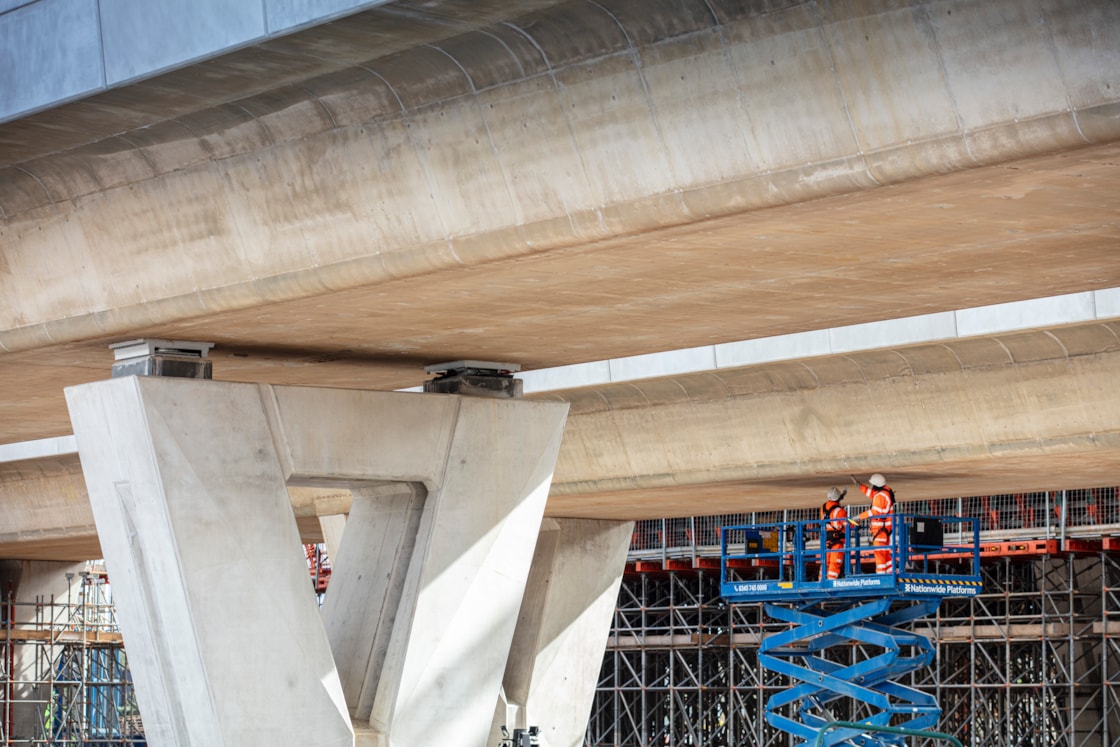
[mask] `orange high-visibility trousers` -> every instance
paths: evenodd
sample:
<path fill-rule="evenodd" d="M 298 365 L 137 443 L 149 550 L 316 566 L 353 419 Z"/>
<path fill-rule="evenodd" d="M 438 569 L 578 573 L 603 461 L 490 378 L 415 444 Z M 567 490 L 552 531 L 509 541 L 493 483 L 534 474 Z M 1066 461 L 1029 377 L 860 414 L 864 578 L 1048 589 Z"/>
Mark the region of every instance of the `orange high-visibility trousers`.
<path fill-rule="evenodd" d="M 893 573 L 893 558 L 892 554 L 890 533 L 882 531 L 875 534 L 872 540 L 874 548 L 874 554 L 876 566 L 876 573 Z"/>
<path fill-rule="evenodd" d="M 829 543 L 827 546 L 829 551 L 827 554 L 827 578 L 830 580 L 835 580 L 839 578 L 842 572 L 844 557 L 844 544 L 842 541 L 837 543 Z"/>

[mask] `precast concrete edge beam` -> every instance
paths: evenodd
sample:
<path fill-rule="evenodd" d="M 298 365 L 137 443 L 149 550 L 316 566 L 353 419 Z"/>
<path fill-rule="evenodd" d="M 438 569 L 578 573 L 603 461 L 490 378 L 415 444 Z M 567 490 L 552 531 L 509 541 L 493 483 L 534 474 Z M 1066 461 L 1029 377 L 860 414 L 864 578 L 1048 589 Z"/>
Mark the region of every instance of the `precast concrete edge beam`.
<path fill-rule="evenodd" d="M 79 459 L 75 452 L 28 461 L 0 464 L 0 558 L 83 560 L 103 557 L 100 546 Z M 339 487 L 311 487 L 292 485 L 288 490 L 294 512 L 305 542 L 321 542 L 322 529 L 317 525 L 317 517 L 344 514 L 349 511 L 352 499 L 349 490 Z"/>
<path fill-rule="evenodd" d="M 127 139 L 88 153 L 51 156 L 6 170 L 0 181 L 0 249 L 9 267 L 0 288 L 0 350 L 15 351 L 124 333 L 130 329 L 500 260 L 953 171 L 1120 139 L 1120 87 L 1110 86 L 1116 47 L 1096 38 L 1120 38 L 1119 12 L 1104 0 L 1079 5 L 1079 13 L 1037 13 L 1018 0 L 985 3 L 971 18 L 933 17 L 923 2 L 890 11 L 840 3 L 823 12 L 805 3 L 772 14 L 711 17 L 699 5 L 682 18 L 674 2 L 650 6 L 641 0 L 608 13 L 596 4 L 545 10 L 535 30 L 572 22 L 595 38 L 596 53 L 558 45 L 547 65 L 500 64 L 486 55 L 515 55 L 508 43 L 437 50 L 418 46 L 416 65 L 399 61 L 385 74 L 399 107 L 386 113 L 366 87 L 375 78 L 331 80 L 315 94 L 288 89 L 259 113 L 251 137 L 243 121 L 199 137 L 198 153 L 211 152 L 222 138 L 253 142 L 243 151 L 219 147 L 222 158 L 181 161 L 164 173 L 156 165 L 192 137 L 179 130 L 168 142 L 130 148 Z M 59 281 L 56 266 L 83 267 L 81 287 L 41 292 Z M 410 105 L 411 92 L 438 90 L 437 98 Z M 481 88 L 471 76 L 509 70 Z M 206 259 L 185 270 L 181 262 L 194 255 Z M 115 282 L 124 266 L 135 282 Z M 789 122 L 811 122 L 811 132 L 790 126 Z M 973 64 L 977 56 L 1007 64 Z M 438 83 L 414 74 L 428 68 Z"/>
<path fill-rule="evenodd" d="M 572 405 L 548 511 L 552 515 L 642 518 L 817 505 L 829 484 L 845 483 L 851 473 L 889 472 L 899 493 L 911 499 L 983 494 L 980 477 L 1001 464 L 1018 464 L 1012 474 L 1002 473 L 999 492 L 1054 489 L 1094 485 L 1077 480 L 1113 479 L 1120 460 L 1120 395 L 1113 383 L 1120 377 L 1120 322 L 1105 322 L 1058 329 L 951 341 L 642 381 L 540 396 L 563 399 Z M 806 486 L 820 485 L 820 495 Z"/>
<path fill-rule="evenodd" d="M 846 482 L 848 474 L 889 471 L 902 500 L 1112 484 L 1120 466 L 1120 321 L 1107 319 L 1051 329 L 936 342 L 532 395 L 572 404 L 545 515 L 578 518 L 654 518 L 817 505 L 829 485 Z M 0 474 L 0 557 L 21 557 L 20 548 L 47 548 L 29 557 L 82 559 L 64 549 L 82 538 L 96 549 L 96 535 L 75 455 L 13 464 Z M 331 487 L 288 487 L 297 517 L 346 513 L 351 497 L 342 485 Z M 293 415 L 315 409 L 315 396 L 300 394 L 285 405 Z"/>
<path fill-rule="evenodd" d="M 40 473 L 19 475 L 10 469 L 0 471 L 0 557 L 16 559 L 48 559 L 87 560 L 101 557 L 92 510 L 78 458 L 74 455 L 67 458 L 57 458 L 54 462 L 65 462 Z"/>

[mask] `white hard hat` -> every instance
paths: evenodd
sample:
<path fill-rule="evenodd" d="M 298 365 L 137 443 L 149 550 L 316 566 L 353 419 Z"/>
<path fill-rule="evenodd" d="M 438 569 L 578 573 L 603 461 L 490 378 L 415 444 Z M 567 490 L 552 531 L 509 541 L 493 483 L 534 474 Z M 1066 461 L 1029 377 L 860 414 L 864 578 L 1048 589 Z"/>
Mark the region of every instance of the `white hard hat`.
<path fill-rule="evenodd" d="M 886 486 L 886 480 L 884 476 L 879 473 L 875 473 L 869 478 L 869 482 L 872 487 L 879 488 Z"/>
<path fill-rule="evenodd" d="M 833 487 L 828 490 L 827 495 L 827 500 L 834 501 L 839 501 L 843 498 L 847 491 L 841 492 L 837 487 Z"/>

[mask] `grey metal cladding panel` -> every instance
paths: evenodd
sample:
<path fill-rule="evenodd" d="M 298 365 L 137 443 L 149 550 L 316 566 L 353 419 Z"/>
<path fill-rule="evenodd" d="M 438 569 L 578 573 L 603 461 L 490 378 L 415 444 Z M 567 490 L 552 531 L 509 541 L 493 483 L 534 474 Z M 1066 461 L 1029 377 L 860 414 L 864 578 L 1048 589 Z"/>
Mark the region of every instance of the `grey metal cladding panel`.
<path fill-rule="evenodd" d="M 299 27 L 311 25 L 372 7 L 384 4 L 390 0 L 265 0 L 268 31 L 272 34 L 293 30 Z"/>
<path fill-rule="evenodd" d="M 43 0 L 14 9 L 0 16 L 0 121 L 98 90 L 104 86 L 102 68 L 96 0 Z"/>
<path fill-rule="evenodd" d="M 224 51 L 243 46 L 264 37 L 266 33 L 263 8 L 259 2 L 214 0 L 101 0 L 101 17 L 105 51 L 106 78 L 110 86 L 143 77 L 199 59 L 213 57 Z"/>

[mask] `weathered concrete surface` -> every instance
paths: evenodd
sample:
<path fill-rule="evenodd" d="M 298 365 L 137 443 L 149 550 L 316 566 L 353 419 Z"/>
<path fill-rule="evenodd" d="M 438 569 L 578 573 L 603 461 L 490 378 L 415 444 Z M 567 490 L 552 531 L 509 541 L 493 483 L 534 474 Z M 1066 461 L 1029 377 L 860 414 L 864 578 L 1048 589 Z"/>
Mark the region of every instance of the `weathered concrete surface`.
<path fill-rule="evenodd" d="M 339 22 L 0 127 L 0 352 L 0 443 L 69 433 L 63 387 L 106 377 L 109 342 L 142 335 L 215 341 L 215 376 L 223 380 L 385 389 L 418 385 L 423 364 L 465 358 L 518 361 L 529 370 L 1120 285 L 1120 108 L 1120 5 L 1103 0 L 997 0 L 990 2 L 825 2 L 770 5 L 620 0 L 609 3 L 390 4 Z M 549 514 L 616 517 L 721 510 L 745 500 L 786 500 L 790 486 L 816 480 L 824 464 L 773 470 L 728 466 L 729 444 L 746 449 L 754 436 L 724 433 L 711 472 L 660 445 L 627 444 L 645 467 L 627 471 L 605 443 L 582 442 L 588 471 L 562 456 Z M 890 464 L 919 490 L 1044 489 L 1055 474 L 1081 485 L 1114 480 L 1105 441 L 1081 438 L 1082 449 L 976 459 L 932 452 L 933 467 L 890 452 Z M 661 406 L 653 384 L 638 387 L 658 410 L 644 419 L 613 390 L 606 394 L 616 415 L 587 414 L 649 430 L 648 420 L 680 416 L 684 405 Z M 666 476 L 673 464 L 691 471 L 677 481 Z M 585 490 L 620 490 L 595 502 Z"/>
<path fill-rule="evenodd" d="M 322 535 L 322 540 L 326 547 L 328 558 L 337 558 L 345 528 L 347 518 L 345 514 L 335 514 L 317 517 Z M 349 508 L 348 504 L 347 513 Z"/>
<path fill-rule="evenodd" d="M 887 472 L 902 500 L 1111 485 L 1120 467 L 1120 407 L 1114 382 L 1120 379 L 1120 321 L 1104 321 L 1058 328 L 869 351 L 544 394 L 536 396 L 572 404 L 545 515 L 552 517 L 632 519 L 818 505 L 821 491 L 852 473 Z M 0 472 L 0 557 L 79 559 L 101 556 L 74 459 L 67 464 L 36 468 L 15 464 Z M 352 499 L 344 485 L 331 488 L 288 488 L 306 541 L 322 541 L 316 516 L 347 513 Z M 23 480 L 8 476 L 22 468 Z"/>
<path fill-rule="evenodd" d="M 77 453 L 63 456 L 0 464 L 0 557 L 33 559 L 84 560 L 103 557 Z M 293 486 L 288 491 L 302 539 L 309 543 L 326 541 L 326 531 L 319 522 L 349 512 L 352 497 L 345 488 L 328 489 Z"/>
<path fill-rule="evenodd" d="M 6 382 L 0 440 L 20 440 L 66 432 L 61 387 L 103 376 L 106 342 L 142 335 L 216 341 L 221 379 L 386 388 L 416 385 L 421 364 L 466 357 L 519 361 L 530 369 L 1117 285 L 1119 8 L 1111 2 L 803 2 L 781 7 L 622 0 L 608 4 L 567 2 L 527 11 L 517 3 L 419 8 L 396 3 L 207 65 L 0 127 L 0 257 L 0 373 Z M 237 86 L 266 80 L 281 65 L 287 72 L 273 92 Z M 462 17 L 484 11 L 491 25 L 475 30 Z M 336 68 L 311 63 L 335 55 Z"/>
<path fill-rule="evenodd" d="M 156 747 L 241 745 L 255 743 L 350 747 L 354 738 L 334 663 L 311 588 L 262 396 L 256 386 L 181 379 L 124 377 L 68 389 L 67 394 L 98 531 L 113 586 L 118 619 L 129 653 L 129 663 L 148 742 Z"/>
<path fill-rule="evenodd" d="M 420 744 L 430 739 L 482 745 L 490 727 L 568 409 L 566 404 L 397 393 L 261 386 L 166 378 L 125 377 L 69 389 L 67 395 L 98 532 L 110 572 L 148 738 L 153 745 L 289 744 L 350 746 L 354 740 L 350 715 L 368 723 L 386 747 Z M 321 620 L 309 587 L 286 483 L 346 486 L 356 495 L 333 569 L 330 595 Z"/>
<path fill-rule="evenodd" d="M 633 522 L 619 522 L 564 519 L 544 521 L 541 530 L 503 681 L 502 695 L 486 745 L 498 744 L 503 725 L 511 735 L 515 729 L 539 726 L 541 747 L 578 747 L 584 743 L 588 721 L 633 531 Z"/>
<path fill-rule="evenodd" d="M 79 561 L 102 558 L 86 487 L 76 455 L 70 455 L 60 458 L 39 460 L 29 463 L 13 463 L 0 465 L 0 557 L 18 559 L 51 559 Z"/>
<path fill-rule="evenodd" d="M 401 747 L 429 743 L 485 744 L 512 641 L 564 425 L 567 405 L 430 395 L 277 389 L 277 411 L 291 480 L 314 480 L 314 476 L 374 485 L 353 487 L 354 501 L 333 570 L 323 617 L 348 707 L 356 722 L 368 724 L 379 745 Z M 322 429 L 308 427 L 318 416 Z M 555 694 L 565 703 L 570 694 Z"/>
<path fill-rule="evenodd" d="M 820 491 L 853 473 L 885 472 L 902 500 L 1050 489 L 1111 484 L 1120 465 L 1120 393 L 1113 384 L 1120 376 L 1120 322 L 1111 322 L 852 354 L 623 384 L 550 396 L 570 401 L 572 408 L 549 509 L 550 515 L 631 517 L 639 500 L 643 516 L 698 514 L 678 498 L 682 492 L 701 502 L 706 512 L 720 513 L 783 505 L 813 505 Z"/>

